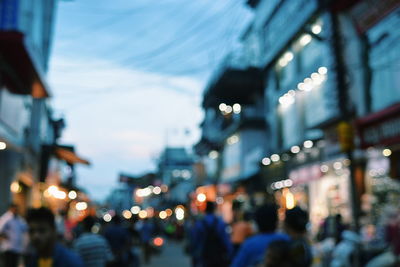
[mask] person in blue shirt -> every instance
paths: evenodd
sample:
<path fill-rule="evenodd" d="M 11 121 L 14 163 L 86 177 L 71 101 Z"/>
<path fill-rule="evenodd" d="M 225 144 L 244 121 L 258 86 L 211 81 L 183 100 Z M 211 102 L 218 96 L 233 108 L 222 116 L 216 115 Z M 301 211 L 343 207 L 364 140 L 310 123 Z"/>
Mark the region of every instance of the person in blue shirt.
<path fill-rule="evenodd" d="M 122 224 L 122 218 L 116 214 L 112 219 L 111 223 L 105 230 L 103 235 L 108 242 L 115 258 L 115 264 L 118 266 L 124 266 L 129 262 L 131 254 L 130 255 L 131 236 L 130 232 Z"/>
<path fill-rule="evenodd" d="M 226 223 L 219 217 L 215 213 L 216 206 L 214 202 L 206 202 L 206 213 L 204 217 L 195 224 L 193 234 L 193 248 L 192 255 L 195 259 L 196 265 L 204 267 L 224 267 L 229 265 L 229 261 L 233 251 L 233 246 L 228 235 Z"/>
<path fill-rule="evenodd" d="M 231 267 L 242 267 L 255 266 L 263 261 L 265 255 L 269 245 L 273 242 L 280 240 L 289 241 L 289 237 L 285 234 L 280 233 L 276 233 L 276 230 L 278 221 L 277 206 L 274 204 L 266 204 L 257 209 L 254 215 L 254 219 L 258 227 L 259 233 L 247 239 L 242 245 L 238 253 L 233 260 Z"/>
<path fill-rule="evenodd" d="M 27 258 L 26 265 L 28 267 L 39 267 L 43 266 L 62 267 L 67 267 L 71 266 L 78 267 L 83 267 L 83 261 L 78 255 L 57 242 L 57 234 L 54 214 L 49 209 L 41 207 L 43 208 L 33 209 L 29 210 L 27 214 L 27 218 L 30 240 L 33 249 Z"/>

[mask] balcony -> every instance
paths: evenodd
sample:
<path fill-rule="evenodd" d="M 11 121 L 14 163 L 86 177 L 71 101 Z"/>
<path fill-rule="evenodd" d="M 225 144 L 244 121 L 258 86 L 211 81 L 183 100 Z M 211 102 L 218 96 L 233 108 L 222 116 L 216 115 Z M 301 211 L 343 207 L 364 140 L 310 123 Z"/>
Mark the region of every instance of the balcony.
<path fill-rule="evenodd" d="M 253 103 L 255 98 L 263 94 L 264 82 L 262 70 L 247 64 L 245 60 L 240 56 L 229 55 L 222 63 L 217 71 L 215 71 L 205 91 L 203 102 L 203 108 L 211 107 L 218 108 L 219 103 L 224 103 L 231 104 L 238 103 L 242 105 Z"/>

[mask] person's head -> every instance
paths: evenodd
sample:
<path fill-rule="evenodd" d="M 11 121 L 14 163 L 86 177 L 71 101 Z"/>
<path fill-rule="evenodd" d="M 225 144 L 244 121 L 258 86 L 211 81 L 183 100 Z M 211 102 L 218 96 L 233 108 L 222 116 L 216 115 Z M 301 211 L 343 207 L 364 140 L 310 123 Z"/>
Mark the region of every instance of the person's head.
<path fill-rule="evenodd" d="M 206 214 L 211 214 L 215 212 L 216 207 L 214 202 L 208 201 L 206 203 L 206 208 L 205 210 Z"/>
<path fill-rule="evenodd" d="M 289 234 L 292 233 L 305 233 L 306 231 L 306 227 L 309 220 L 308 215 L 308 213 L 299 207 L 294 208 L 286 211 L 285 216 L 284 225 L 285 229 Z"/>
<path fill-rule="evenodd" d="M 86 216 L 82 222 L 82 225 L 85 232 L 91 232 L 94 225 L 95 225 L 95 221 L 94 217 L 90 216 Z"/>
<path fill-rule="evenodd" d="M 290 262 L 290 245 L 288 241 L 280 240 L 276 240 L 278 241 L 274 241 L 268 246 L 265 257 L 265 267 L 286 267 L 292 266 Z"/>
<path fill-rule="evenodd" d="M 32 245 L 37 249 L 40 254 L 47 253 L 52 250 L 57 236 L 56 230 L 55 219 L 54 214 L 47 208 L 42 207 L 35 209 L 30 209 L 27 214 L 26 218 L 29 228 L 29 234 Z"/>
<path fill-rule="evenodd" d="M 265 204 L 257 209 L 254 215 L 254 219 L 257 225 L 260 232 L 274 232 L 276 229 L 278 220 L 277 207 L 275 204 Z"/>
<path fill-rule="evenodd" d="M 11 203 L 9 206 L 9 211 L 15 215 L 19 214 L 18 213 L 18 205 L 14 203 Z"/>

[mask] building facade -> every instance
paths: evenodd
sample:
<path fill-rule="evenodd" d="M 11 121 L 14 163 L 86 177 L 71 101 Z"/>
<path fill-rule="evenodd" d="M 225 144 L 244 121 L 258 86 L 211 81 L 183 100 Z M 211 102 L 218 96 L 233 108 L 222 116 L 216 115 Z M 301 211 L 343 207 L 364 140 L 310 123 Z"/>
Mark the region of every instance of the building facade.
<path fill-rule="evenodd" d="M 240 62 L 245 65 L 250 63 L 261 72 L 262 92 L 258 94 L 264 122 L 263 136 L 248 138 L 257 142 L 257 148 L 262 147 L 264 155 L 259 160 L 261 168 L 257 184 L 267 193 L 273 194 L 282 207 L 289 208 L 297 204 L 309 210 L 314 231 L 324 218 L 340 213 L 345 221 L 353 225 L 357 224 L 361 206 L 365 206 L 376 188 L 398 188 L 398 147 L 399 143 L 398 118 L 400 91 L 397 68 L 399 57 L 397 48 L 399 32 L 395 27 L 398 23 L 399 1 L 308 1 L 303 0 L 289 1 L 285 0 L 267 1 L 248 1 L 248 5 L 254 10 L 254 19 L 243 35 Z M 203 137 L 197 146 L 199 154 L 217 159 L 218 154 L 222 159 L 217 161 L 215 175 L 219 181 L 229 181 L 226 177 L 249 165 L 246 161 L 240 164 L 238 158 L 249 156 L 248 151 L 239 149 L 241 144 L 231 147 L 220 140 L 242 140 L 242 132 L 237 130 L 228 135 L 217 117 L 218 109 L 214 102 L 214 111 L 211 105 L 203 105 L 206 116 L 202 125 Z M 220 77 L 216 86 L 219 91 L 206 89 L 204 103 L 211 103 L 210 98 L 219 103 L 227 104 L 228 99 L 236 94 L 233 84 L 237 86 L 238 104 L 252 94 L 247 87 L 240 84 L 237 72 L 230 77 L 216 74 L 225 72 L 223 66 L 214 76 Z M 226 100 L 217 98 L 225 93 Z M 255 194 L 248 187 L 246 193 Z M 221 81 L 229 85 L 224 88 Z M 259 106 L 255 100 L 251 105 Z M 392 192 L 398 198 L 398 193 Z"/>

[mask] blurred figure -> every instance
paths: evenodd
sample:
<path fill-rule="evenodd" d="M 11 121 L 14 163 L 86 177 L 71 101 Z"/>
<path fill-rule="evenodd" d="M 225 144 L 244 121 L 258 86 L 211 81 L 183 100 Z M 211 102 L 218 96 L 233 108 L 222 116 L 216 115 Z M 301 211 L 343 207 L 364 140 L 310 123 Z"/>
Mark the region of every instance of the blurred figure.
<path fill-rule="evenodd" d="M 321 226 L 320 232 L 318 238 L 321 241 L 328 238 L 334 238 L 336 244 L 338 244 L 341 240 L 342 236 L 342 232 L 347 228 L 345 224 L 343 223 L 341 214 L 335 214 L 337 215 L 329 216 L 326 218 Z"/>
<path fill-rule="evenodd" d="M 74 242 L 73 246 L 74 250 L 80 255 L 83 260 L 86 267 L 104 267 L 113 260 L 113 256 L 111 252 L 110 248 L 107 242 L 103 237 L 98 234 L 92 232 L 92 229 L 95 224 L 95 218 L 89 216 L 84 219 L 82 223 L 83 227 L 83 234 Z"/>
<path fill-rule="evenodd" d="M 347 267 L 358 266 L 354 263 L 359 260 L 357 259 L 359 247 L 361 246 L 361 237 L 356 233 L 352 231 L 346 230 L 342 232 L 342 240 L 335 248 L 332 255 L 332 261 L 329 267 Z"/>
<path fill-rule="evenodd" d="M 238 253 L 234 259 L 231 267 L 241 267 L 254 266 L 262 262 L 265 254 L 269 246 L 272 242 L 280 240 L 289 241 L 289 237 L 285 234 L 277 233 L 275 232 L 277 227 L 278 220 L 277 207 L 275 204 L 267 204 L 262 206 L 256 210 L 254 218 L 258 227 L 259 233 L 247 239 L 242 245 Z"/>
<path fill-rule="evenodd" d="M 27 219 L 31 243 L 33 250 L 27 259 L 26 267 L 68 267 L 72 266 L 77 267 L 84 267 L 83 263 L 80 257 L 57 242 L 57 234 L 54 214 L 49 209 L 41 207 L 41 208 L 28 210 Z"/>
<path fill-rule="evenodd" d="M 271 243 L 268 248 L 265 257 L 265 261 L 263 267 L 289 267 L 298 266 L 296 265 L 295 265 L 290 257 L 290 241 L 279 240 Z"/>
<path fill-rule="evenodd" d="M 286 211 L 285 216 L 284 225 L 284 229 L 291 239 L 290 244 L 290 257 L 293 264 L 298 267 L 307 267 L 311 266 L 312 262 L 312 253 L 311 248 L 307 239 L 307 231 L 306 227 L 309 221 L 307 212 L 303 210 L 299 207 L 294 208 Z"/>
<path fill-rule="evenodd" d="M 251 223 L 250 222 L 250 213 L 247 212 L 243 213 L 242 212 L 238 214 L 236 219 L 232 226 L 231 240 L 233 244 L 234 252 L 233 251 L 233 256 L 235 256 L 243 242 L 254 233 L 254 230 Z"/>
<path fill-rule="evenodd" d="M 191 261 L 192 267 L 196 267 L 197 263 L 196 258 L 194 254 L 195 240 L 195 229 L 196 221 L 193 215 L 192 215 L 186 219 L 184 224 L 185 230 L 185 237 L 184 252 L 191 257 Z"/>
<path fill-rule="evenodd" d="M 114 266 L 129 266 L 130 256 L 131 235 L 127 229 L 122 226 L 122 219 L 116 214 L 112 219 L 111 223 L 104 232 L 104 236 L 108 242 L 111 248 L 112 252 L 114 256 Z"/>
<path fill-rule="evenodd" d="M 23 218 L 18 215 L 18 208 L 16 204 L 10 204 L 9 210 L 0 217 L 0 250 L 2 254 L 4 261 L 6 267 L 12 267 L 17 266 L 25 247 L 25 236 L 27 232 L 27 226 Z"/>
<path fill-rule="evenodd" d="M 208 267 L 222 267 L 229 266 L 229 262 L 233 249 L 227 230 L 227 226 L 221 218 L 214 214 L 216 209 L 215 202 L 206 202 L 206 213 L 203 219 L 199 220 L 196 224 L 194 234 L 193 255 L 195 259 L 195 263 L 199 266 Z"/>
<path fill-rule="evenodd" d="M 152 249 L 152 245 L 151 242 L 154 235 L 155 229 L 153 222 L 146 218 L 142 221 L 142 224 L 140 228 L 140 234 L 142 245 L 142 249 L 145 263 L 149 263 L 151 258 Z"/>

